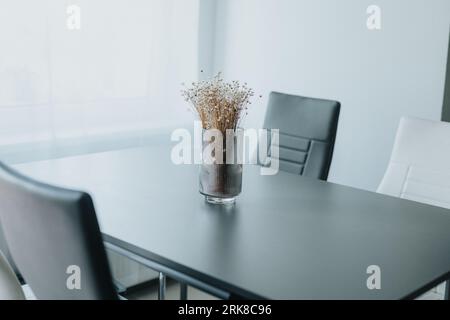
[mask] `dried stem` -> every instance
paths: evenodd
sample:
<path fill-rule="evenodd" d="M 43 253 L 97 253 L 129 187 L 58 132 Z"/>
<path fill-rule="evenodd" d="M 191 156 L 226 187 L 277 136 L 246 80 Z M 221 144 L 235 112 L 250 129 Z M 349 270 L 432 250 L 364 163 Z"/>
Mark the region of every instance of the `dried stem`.
<path fill-rule="evenodd" d="M 237 81 L 233 81 L 229 83 L 224 81 L 220 72 L 216 76 L 209 80 L 196 82 L 193 82 L 190 88 L 186 87 L 181 92 L 186 101 L 190 103 L 192 109 L 199 117 L 202 123 L 203 129 L 219 129 L 224 135 L 228 129 L 236 130 L 240 125 L 243 118 L 247 115 L 248 105 L 251 104 L 250 99 L 254 94 L 253 90 L 247 87 L 246 83 L 242 85 Z"/>

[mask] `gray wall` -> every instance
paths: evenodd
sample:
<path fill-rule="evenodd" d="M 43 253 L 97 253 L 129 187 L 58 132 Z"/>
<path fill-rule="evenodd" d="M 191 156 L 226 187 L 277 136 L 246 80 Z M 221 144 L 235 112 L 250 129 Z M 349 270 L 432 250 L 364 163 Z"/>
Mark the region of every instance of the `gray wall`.
<path fill-rule="evenodd" d="M 216 71 L 223 70 L 227 78 L 246 81 L 264 98 L 256 99 L 246 123 L 246 127 L 261 127 L 264 116 L 268 93 L 273 90 L 309 96 L 340 100 L 343 106 L 338 133 L 336 148 L 330 175 L 330 181 L 371 190 L 376 189 L 386 169 L 400 116 L 406 115 L 438 120 L 441 118 L 450 20 L 450 1 L 446 0 L 292 0 L 220 0 L 217 5 L 216 40 L 212 68 Z M 367 15 L 366 10 L 373 3 L 382 8 L 382 29 L 378 31 L 369 31 L 366 26 Z"/>

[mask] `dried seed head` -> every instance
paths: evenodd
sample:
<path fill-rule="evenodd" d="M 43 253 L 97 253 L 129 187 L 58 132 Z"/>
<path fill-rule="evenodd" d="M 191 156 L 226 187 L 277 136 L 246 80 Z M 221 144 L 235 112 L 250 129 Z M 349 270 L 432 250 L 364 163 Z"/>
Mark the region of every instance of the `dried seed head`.
<path fill-rule="evenodd" d="M 247 105 L 251 104 L 250 99 L 254 94 L 253 90 L 247 87 L 247 82 L 242 85 L 237 81 L 233 81 L 229 83 L 225 82 L 222 77 L 222 73 L 219 73 L 211 79 L 192 83 L 192 87 L 181 90 L 182 94 L 186 101 L 191 103 L 193 111 L 197 113 L 202 123 L 204 129 L 218 129 L 225 133 L 227 129 L 236 129 L 239 125 L 244 115 L 249 114 L 245 111 L 248 109 Z"/>

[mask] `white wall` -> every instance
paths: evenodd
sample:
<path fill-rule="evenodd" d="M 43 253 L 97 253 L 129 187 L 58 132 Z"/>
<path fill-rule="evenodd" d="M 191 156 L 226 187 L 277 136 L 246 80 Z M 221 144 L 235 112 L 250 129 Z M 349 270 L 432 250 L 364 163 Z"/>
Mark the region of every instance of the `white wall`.
<path fill-rule="evenodd" d="M 246 126 L 261 127 L 264 116 L 268 93 L 273 90 L 308 96 L 340 100 L 342 109 L 334 158 L 330 175 L 330 181 L 361 188 L 373 190 L 377 187 L 387 166 L 399 118 L 405 114 L 439 121 L 441 113 L 450 22 L 450 1 L 445 0 L 219 0 L 217 9 L 216 40 L 214 59 L 214 71 L 222 70 L 227 78 L 245 80 L 258 92 L 265 96 L 253 105 Z M 366 26 L 366 8 L 372 4 L 378 4 L 382 10 L 382 31 L 369 31 Z"/>
<path fill-rule="evenodd" d="M 199 24 L 199 0 L 0 0 L 0 145 L 92 135 L 100 133 L 161 127 L 183 122 L 190 116 L 179 93 L 183 81 L 195 80 L 198 76 Z M 70 15 L 66 12 L 68 5 L 77 5 L 81 10 L 81 30 L 71 30 L 67 28 L 67 21 Z"/>

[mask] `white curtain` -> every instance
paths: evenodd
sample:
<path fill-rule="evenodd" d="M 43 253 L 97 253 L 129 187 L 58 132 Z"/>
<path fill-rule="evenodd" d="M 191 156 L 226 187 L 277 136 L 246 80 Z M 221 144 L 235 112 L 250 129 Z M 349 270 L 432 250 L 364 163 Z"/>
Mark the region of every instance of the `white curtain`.
<path fill-rule="evenodd" d="M 77 137 L 130 130 L 137 130 L 174 125 L 187 121 L 190 117 L 179 94 L 181 82 L 194 80 L 198 77 L 199 19 L 199 0 L 0 0 L 0 145 Z M 73 11 L 67 12 L 67 8 L 75 4 L 80 10 L 80 29 L 70 29 L 67 22 L 73 15 Z"/>

